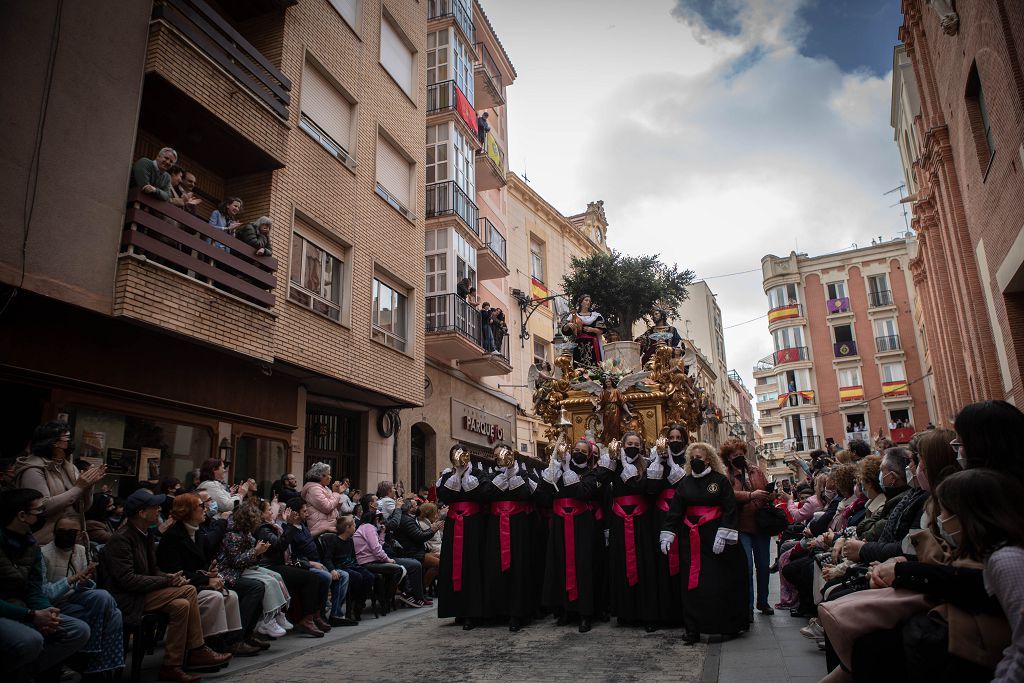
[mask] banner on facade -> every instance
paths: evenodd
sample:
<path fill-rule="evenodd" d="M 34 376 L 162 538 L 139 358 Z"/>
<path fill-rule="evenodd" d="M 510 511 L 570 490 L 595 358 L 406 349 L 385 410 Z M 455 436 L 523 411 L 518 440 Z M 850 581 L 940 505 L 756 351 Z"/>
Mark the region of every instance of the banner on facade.
<path fill-rule="evenodd" d="M 490 132 L 488 132 L 485 139 L 485 151 L 488 157 L 500 170 L 504 171 L 503 157 L 503 153 L 496 140 Z"/>
<path fill-rule="evenodd" d="M 513 426 L 511 420 L 490 413 L 452 398 L 451 403 L 451 428 L 452 438 L 465 443 L 492 446 L 510 439 L 514 439 Z"/>
<path fill-rule="evenodd" d="M 780 394 L 778 404 L 779 408 L 784 407 L 786 403 L 791 396 L 795 396 L 802 397 L 807 402 L 813 402 L 815 395 L 814 391 L 809 390 L 807 391 L 796 391 Z"/>
<path fill-rule="evenodd" d="M 531 278 L 531 296 L 535 299 L 543 299 L 549 296 L 549 291 L 544 284 L 535 278 Z M 550 301 L 545 301 L 541 304 L 550 308 Z"/>
<path fill-rule="evenodd" d="M 795 304 L 776 308 L 768 312 L 768 320 L 769 324 L 781 320 L 799 317 L 800 313 L 799 305 Z"/>
<path fill-rule="evenodd" d="M 478 130 L 476 119 L 476 113 L 472 105 L 459 88 L 455 86 L 456 98 L 456 111 L 476 135 Z"/>
<path fill-rule="evenodd" d="M 883 395 L 886 397 L 909 395 L 909 388 L 908 384 L 904 379 L 899 381 L 885 382 L 882 383 Z"/>
<path fill-rule="evenodd" d="M 775 359 L 776 365 L 801 360 L 801 348 L 785 348 L 787 349 L 782 349 L 775 352 Z"/>
<path fill-rule="evenodd" d="M 830 314 L 834 314 L 846 312 L 849 310 L 849 297 L 840 297 L 842 298 L 827 299 L 827 309 Z"/>
<path fill-rule="evenodd" d="M 864 400 L 864 387 L 859 385 L 857 386 L 839 387 L 840 401 Z"/>

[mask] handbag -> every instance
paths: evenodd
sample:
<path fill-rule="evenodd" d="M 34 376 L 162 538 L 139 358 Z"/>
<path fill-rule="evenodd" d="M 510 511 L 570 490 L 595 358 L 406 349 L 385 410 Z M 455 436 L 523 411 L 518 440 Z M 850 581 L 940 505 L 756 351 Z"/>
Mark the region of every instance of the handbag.
<path fill-rule="evenodd" d="M 762 505 L 755 513 L 755 522 L 758 533 L 774 536 L 779 534 L 786 530 L 790 523 L 784 511 L 771 505 Z"/>

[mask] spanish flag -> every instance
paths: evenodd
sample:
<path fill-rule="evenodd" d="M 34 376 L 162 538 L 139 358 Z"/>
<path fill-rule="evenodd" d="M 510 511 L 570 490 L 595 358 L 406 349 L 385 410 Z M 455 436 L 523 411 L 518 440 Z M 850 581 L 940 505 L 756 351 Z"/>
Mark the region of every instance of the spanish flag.
<path fill-rule="evenodd" d="M 534 299 L 543 299 L 549 296 L 549 291 L 544 284 L 535 278 L 531 278 L 531 294 Z M 546 301 L 541 304 L 550 308 L 550 301 Z"/>
<path fill-rule="evenodd" d="M 769 324 L 780 320 L 799 317 L 800 313 L 799 306 L 798 304 L 791 304 L 791 305 L 780 307 L 769 311 L 768 316 L 768 320 Z"/>
<path fill-rule="evenodd" d="M 859 386 L 840 387 L 839 392 L 841 401 L 863 400 L 864 396 L 864 390 L 863 386 L 857 385 Z"/>
<path fill-rule="evenodd" d="M 909 395 L 909 388 L 908 383 L 904 380 L 900 381 L 886 382 L 882 382 L 883 395 L 887 397 L 892 396 Z"/>

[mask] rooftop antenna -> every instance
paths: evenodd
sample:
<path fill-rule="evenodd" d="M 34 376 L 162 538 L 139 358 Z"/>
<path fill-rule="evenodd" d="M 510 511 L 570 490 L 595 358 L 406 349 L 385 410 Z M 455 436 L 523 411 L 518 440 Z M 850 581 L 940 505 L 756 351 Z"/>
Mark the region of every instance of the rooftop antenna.
<path fill-rule="evenodd" d="M 904 195 L 904 191 L 906 188 L 905 184 L 900 184 L 900 185 L 887 192 L 883 193 L 883 197 L 894 192 L 899 192 L 900 202 L 889 206 L 890 208 L 900 206 L 901 208 L 905 224 L 906 231 L 909 232 L 909 225 L 908 214 L 906 204 L 902 202 Z"/>
<path fill-rule="evenodd" d="M 526 162 L 524 157 L 523 174 L 523 180 L 528 183 L 530 182 L 526 172 Z"/>

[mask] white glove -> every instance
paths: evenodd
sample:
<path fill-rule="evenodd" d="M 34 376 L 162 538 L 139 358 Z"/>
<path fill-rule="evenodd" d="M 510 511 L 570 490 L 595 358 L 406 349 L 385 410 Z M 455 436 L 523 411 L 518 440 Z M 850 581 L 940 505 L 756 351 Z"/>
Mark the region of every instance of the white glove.
<path fill-rule="evenodd" d="M 638 476 L 639 473 L 636 465 L 632 464 L 625 460 L 622 460 L 622 472 L 619 474 L 623 482 L 627 482 L 634 477 Z"/>
<path fill-rule="evenodd" d="M 724 538 L 720 535 L 716 535 L 716 537 L 713 546 L 713 553 L 717 555 L 723 553 L 725 546 L 725 542 Z"/>
<path fill-rule="evenodd" d="M 667 531 L 661 531 L 659 536 L 661 553 L 666 555 L 669 553 L 671 546 L 675 539 L 676 535 L 675 533 Z"/>
<path fill-rule="evenodd" d="M 551 457 L 548 467 L 543 470 L 541 474 L 542 478 L 548 483 L 556 487 L 561 473 L 561 465 L 559 460 L 555 457 Z"/>
<path fill-rule="evenodd" d="M 670 460 L 670 470 L 667 478 L 670 484 L 676 485 L 685 475 L 685 472 L 683 468 L 677 464 L 674 460 Z"/>
<path fill-rule="evenodd" d="M 531 493 L 535 492 L 538 486 L 538 483 L 531 478 L 526 480 L 529 485 Z"/>
<path fill-rule="evenodd" d="M 468 469 L 463 475 L 461 479 L 462 490 L 466 492 L 472 491 L 479 486 L 479 479 L 472 474 L 472 469 Z"/>
<path fill-rule="evenodd" d="M 606 469 L 610 471 L 614 471 L 614 465 L 611 460 L 607 447 L 602 445 L 600 448 L 600 456 L 596 466 Z"/>
<path fill-rule="evenodd" d="M 738 532 L 735 530 L 722 527 L 717 531 L 713 547 L 713 554 L 719 554 L 723 552 L 725 545 L 729 544 L 730 545 L 737 543 L 738 539 Z"/>
<path fill-rule="evenodd" d="M 462 488 L 462 477 L 458 471 L 454 471 L 444 483 L 444 487 L 452 491 L 460 491 Z"/>
<path fill-rule="evenodd" d="M 562 476 L 562 481 L 563 485 L 567 486 L 579 483 L 580 477 L 577 473 L 567 466 L 563 471 Z"/>
<path fill-rule="evenodd" d="M 662 479 L 664 471 L 664 467 L 659 456 L 653 447 L 651 450 L 651 456 L 647 470 L 647 476 L 649 479 L 658 480 Z"/>
<path fill-rule="evenodd" d="M 508 480 L 508 490 L 514 490 L 519 488 L 525 484 L 526 480 L 521 476 L 517 474 L 513 474 Z"/>
<path fill-rule="evenodd" d="M 605 546 L 608 547 L 610 542 L 610 531 L 608 528 L 603 531 Z"/>
<path fill-rule="evenodd" d="M 503 491 L 508 489 L 508 476 L 507 469 L 504 469 L 493 477 L 492 482 L 494 486 Z"/>

